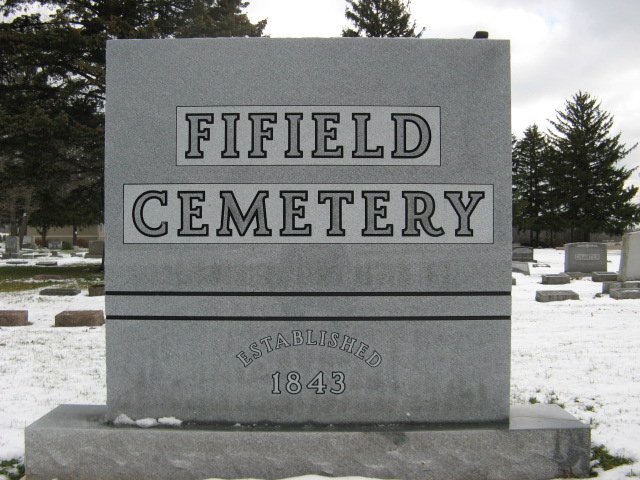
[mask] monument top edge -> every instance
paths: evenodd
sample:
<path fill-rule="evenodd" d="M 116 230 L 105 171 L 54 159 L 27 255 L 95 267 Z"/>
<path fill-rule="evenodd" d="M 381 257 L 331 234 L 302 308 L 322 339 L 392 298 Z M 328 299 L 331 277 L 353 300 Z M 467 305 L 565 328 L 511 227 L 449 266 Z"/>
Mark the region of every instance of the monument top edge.
<path fill-rule="evenodd" d="M 347 43 L 400 43 L 433 44 L 439 43 L 444 45 L 458 43 L 473 43 L 474 45 L 489 44 L 510 44 L 510 39 L 493 39 L 439 38 L 391 38 L 387 37 L 383 38 L 369 37 L 284 37 L 280 38 L 264 37 L 211 37 L 207 38 L 176 38 L 154 39 L 111 39 L 107 40 L 107 45 L 139 43 L 178 43 L 182 44 L 191 43 L 195 44 L 214 43 L 239 43 L 243 42 L 250 43 L 304 43 L 322 43 L 326 44 Z"/>

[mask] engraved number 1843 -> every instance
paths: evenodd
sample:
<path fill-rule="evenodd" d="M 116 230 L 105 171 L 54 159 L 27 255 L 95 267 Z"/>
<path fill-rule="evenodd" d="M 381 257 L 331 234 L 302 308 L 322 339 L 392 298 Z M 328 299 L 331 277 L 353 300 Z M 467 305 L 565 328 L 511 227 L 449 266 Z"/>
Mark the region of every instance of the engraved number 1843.
<path fill-rule="evenodd" d="M 307 390 L 314 390 L 316 394 L 325 394 L 326 390 L 333 394 L 342 394 L 345 390 L 345 376 L 343 372 L 331 372 L 332 388 L 329 388 L 324 379 L 325 375 L 321 370 L 306 385 Z M 303 390 L 303 383 L 300 374 L 294 370 L 286 374 L 284 381 L 284 390 L 288 393 L 293 395 L 298 394 Z M 276 372 L 272 375 L 273 385 L 272 394 L 281 394 L 281 372 Z"/>

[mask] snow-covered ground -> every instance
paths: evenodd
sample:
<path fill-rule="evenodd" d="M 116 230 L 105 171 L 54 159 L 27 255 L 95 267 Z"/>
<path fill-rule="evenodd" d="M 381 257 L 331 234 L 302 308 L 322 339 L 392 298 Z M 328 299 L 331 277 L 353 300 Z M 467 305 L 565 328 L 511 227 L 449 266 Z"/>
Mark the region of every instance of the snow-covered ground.
<path fill-rule="evenodd" d="M 534 251 L 538 262 L 549 266 L 531 267 L 531 276 L 514 273 L 517 283 L 513 288 L 511 403 L 555 402 L 592 427 L 593 444 L 603 444 L 613 453 L 629 457 L 636 463 L 600 473 L 598 478 L 609 480 L 625 480 L 640 473 L 640 300 L 616 300 L 599 295 L 603 284 L 592 282 L 590 278 L 573 280 L 570 285 L 540 285 L 541 274 L 563 272 L 564 252 L 546 249 Z M 55 314 L 65 310 L 85 310 L 104 309 L 104 297 L 88 297 L 86 290 L 78 297 L 40 297 L 35 283 L 34 290 L 18 293 L 0 293 L 0 310 L 28 309 L 32 325 L 27 327 L 0 328 L 0 460 L 24 456 L 23 428 L 61 403 L 106 404 L 104 328 L 52 328 Z M 534 302 L 536 290 L 570 289 L 580 294 L 580 300 L 548 303 Z M 609 271 L 618 271 L 620 251 L 608 252 Z M 64 258 L 60 264 L 84 260 Z M 0 280 L 3 268 L 13 268 L 0 261 Z"/>

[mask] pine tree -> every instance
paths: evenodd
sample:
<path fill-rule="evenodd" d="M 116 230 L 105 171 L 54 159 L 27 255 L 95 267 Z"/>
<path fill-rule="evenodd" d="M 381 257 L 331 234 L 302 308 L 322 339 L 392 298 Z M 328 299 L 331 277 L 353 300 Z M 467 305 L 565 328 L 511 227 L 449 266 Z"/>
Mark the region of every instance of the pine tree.
<path fill-rule="evenodd" d="M 424 27 L 416 34 L 416 22 L 411 23 L 410 0 L 388 0 L 347 0 L 346 17 L 353 23 L 355 28 L 345 28 L 342 32 L 342 37 L 357 37 L 361 36 L 372 37 L 409 37 L 420 38 L 425 29 Z"/>
<path fill-rule="evenodd" d="M 639 188 L 624 185 L 635 170 L 617 166 L 618 162 L 626 157 L 637 145 L 627 149 L 625 144 L 620 143 L 620 134 L 611 134 L 614 121 L 613 116 L 602 109 L 598 100 L 587 93 L 579 92 L 566 102 L 564 111 L 557 111 L 557 119 L 551 122 L 554 130 L 550 132 L 551 155 L 553 163 L 553 170 L 550 175 L 551 187 L 557 194 L 562 206 L 562 216 L 567 227 L 571 229 L 571 241 L 588 241 L 591 233 L 600 232 L 620 234 L 631 225 L 640 222 L 640 206 L 632 202 Z"/>
<path fill-rule="evenodd" d="M 539 235 L 541 231 L 554 228 L 553 215 L 553 204 L 549 181 L 549 146 L 546 136 L 540 132 L 539 127 L 535 124 L 526 128 L 522 139 L 515 141 L 513 148 L 513 188 L 514 210 L 513 224 L 518 230 L 530 230 L 530 245 L 539 246 Z"/>
<path fill-rule="evenodd" d="M 71 208 L 80 195 L 96 209 L 79 209 L 88 220 L 101 216 L 103 194 L 105 69 L 107 40 L 119 38 L 149 38 L 243 36 L 261 36 L 266 24 L 266 19 L 253 24 L 242 11 L 249 3 L 241 0 L 158 0 L 151 2 L 119 0 L 7 0 L 0 7 L 0 14 L 16 15 L 12 21 L 0 23 L 0 159 L 0 177 L 22 194 L 16 196 L 20 204 L 7 207 L 7 216 L 21 220 L 21 229 L 24 234 L 29 215 L 40 207 L 37 199 L 58 198 L 65 192 Z M 19 14 L 25 10 L 34 10 L 39 6 L 56 11 L 49 16 L 38 14 Z M 42 217 L 45 211 L 38 212 L 37 222 L 43 225 L 50 221 Z"/>

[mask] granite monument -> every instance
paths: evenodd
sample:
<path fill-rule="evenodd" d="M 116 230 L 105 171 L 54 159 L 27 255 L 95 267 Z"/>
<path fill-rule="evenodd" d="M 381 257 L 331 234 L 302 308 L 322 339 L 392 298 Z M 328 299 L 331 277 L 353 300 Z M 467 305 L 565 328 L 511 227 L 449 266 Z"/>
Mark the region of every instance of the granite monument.
<path fill-rule="evenodd" d="M 190 476 L 279 478 L 308 474 L 416 479 L 447 478 L 544 478 L 588 474 L 589 429 L 558 409 L 509 406 L 511 252 L 511 163 L 509 42 L 482 40 L 358 39 L 194 39 L 153 41 L 110 40 L 107 53 L 106 231 L 107 407 L 61 407 L 27 429 L 27 470 L 51 476 L 72 463 L 89 478 L 101 461 L 114 479 L 133 475 L 117 466 L 126 456 L 136 455 L 140 476 L 182 478 Z M 175 417 L 194 428 L 144 430 L 110 425 L 123 414 L 132 419 Z M 93 460 L 78 458 L 52 469 L 46 459 L 60 458 L 63 438 L 104 452 Z M 500 449 L 499 467 L 484 453 Z M 106 444 L 123 446 L 107 453 Z"/>

